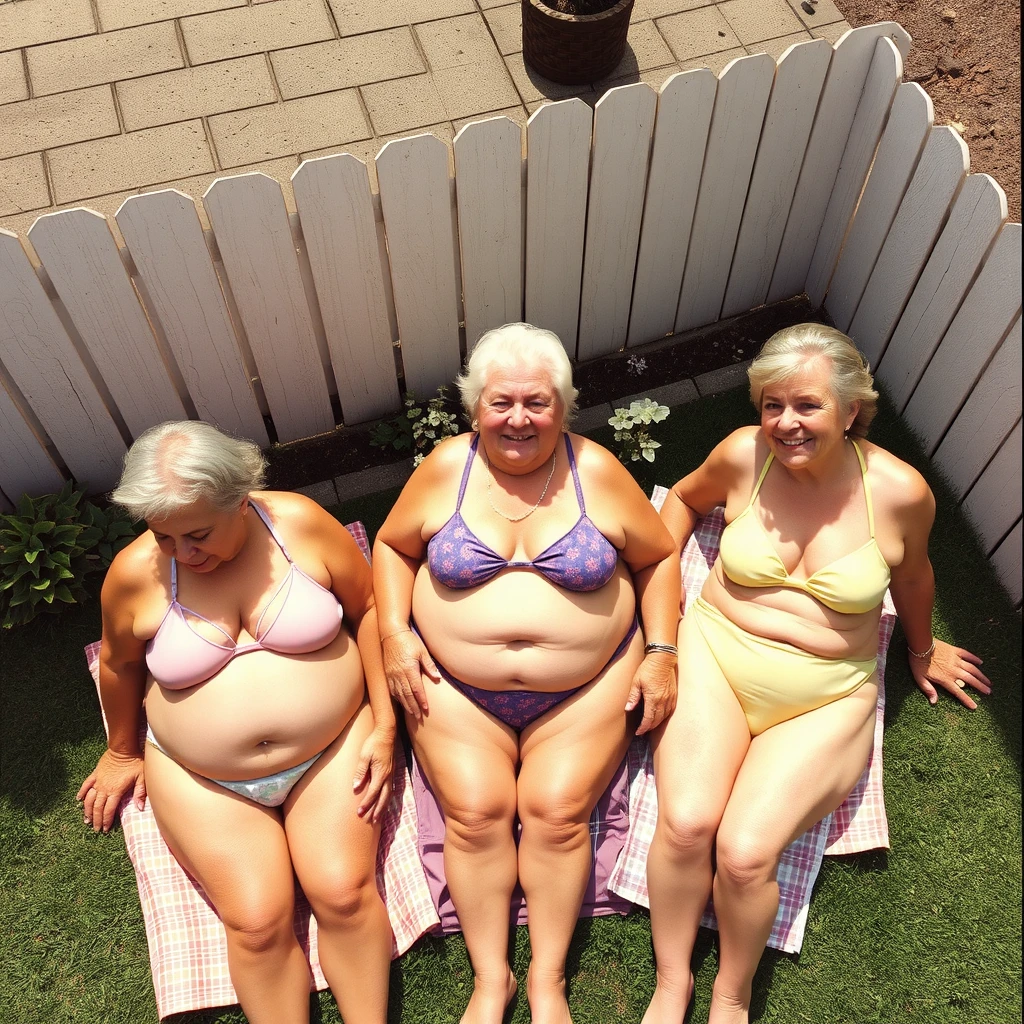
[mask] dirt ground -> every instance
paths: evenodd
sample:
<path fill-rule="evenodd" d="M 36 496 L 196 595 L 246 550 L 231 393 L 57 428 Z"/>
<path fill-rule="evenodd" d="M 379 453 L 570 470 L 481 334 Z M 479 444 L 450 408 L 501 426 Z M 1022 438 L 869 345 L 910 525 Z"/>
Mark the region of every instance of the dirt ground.
<path fill-rule="evenodd" d="M 929 94 L 935 106 L 935 124 L 953 124 L 968 144 L 971 155 L 971 171 L 989 173 L 1006 191 L 1011 221 L 1021 221 L 1020 4 L 1011 0 L 840 0 L 838 5 L 853 27 L 889 19 L 901 23 L 912 36 L 913 44 L 904 72 L 905 80 L 918 82 Z"/>

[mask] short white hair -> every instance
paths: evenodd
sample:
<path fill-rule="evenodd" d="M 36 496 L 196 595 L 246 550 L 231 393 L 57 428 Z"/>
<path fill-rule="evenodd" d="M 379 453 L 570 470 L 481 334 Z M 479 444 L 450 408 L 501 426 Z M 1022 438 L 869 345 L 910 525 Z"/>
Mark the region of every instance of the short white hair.
<path fill-rule="evenodd" d="M 493 372 L 498 369 L 533 368 L 540 364 L 548 370 L 552 384 L 563 406 L 563 427 L 568 425 L 577 410 L 578 390 L 573 386 L 571 364 L 562 343 L 553 332 L 525 323 L 511 323 L 485 332 L 480 338 L 467 359 L 463 373 L 456 380 L 464 408 L 471 421 L 476 417 L 481 395 Z"/>
<path fill-rule="evenodd" d="M 139 436 L 125 455 L 121 479 L 110 497 L 112 502 L 124 508 L 133 519 L 161 521 L 204 498 L 220 511 L 229 511 L 238 506 L 249 493 L 264 487 L 266 462 L 259 447 L 251 441 L 231 437 L 204 421 L 183 420 L 165 422 L 148 429 Z"/>
<path fill-rule="evenodd" d="M 836 328 L 814 323 L 805 323 L 782 329 L 770 337 L 748 368 L 751 400 L 760 413 L 763 392 L 767 387 L 779 385 L 794 376 L 813 358 L 820 356 L 829 361 L 829 390 L 846 412 L 856 403 L 860 403 L 858 414 L 849 432 L 853 437 L 865 438 L 870 425 L 876 414 L 878 398 L 868 364 L 851 339 Z"/>

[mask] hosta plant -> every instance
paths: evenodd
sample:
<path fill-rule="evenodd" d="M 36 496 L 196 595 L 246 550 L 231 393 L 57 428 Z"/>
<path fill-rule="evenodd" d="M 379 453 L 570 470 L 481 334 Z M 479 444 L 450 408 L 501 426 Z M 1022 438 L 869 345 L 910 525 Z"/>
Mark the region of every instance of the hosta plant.
<path fill-rule="evenodd" d="M 648 428 L 651 424 L 660 422 L 667 418 L 670 412 L 667 406 L 661 405 L 648 398 L 644 398 L 632 402 L 629 408 L 617 408 L 613 417 L 607 421 L 615 430 L 614 437 L 617 449 L 616 454 L 623 463 L 642 459 L 648 462 L 655 462 L 655 450 L 661 447 L 660 443 L 652 439 Z"/>
<path fill-rule="evenodd" d="M 117 552 L 135 536 L 135 530 L 127 518 L 116 510 L 105 511 L 83 499 L 84 492 L 73 489 L 69 481 L 58 493 L 35 498 L 23 495 L 14 513 L 0 515 L 0 623 L 5 628 L 28 622 L 41 613 L 56 613 L 65 605 L 83 601 L 86 596 L 84 581 L 90 573 L 105 570 Z"/>

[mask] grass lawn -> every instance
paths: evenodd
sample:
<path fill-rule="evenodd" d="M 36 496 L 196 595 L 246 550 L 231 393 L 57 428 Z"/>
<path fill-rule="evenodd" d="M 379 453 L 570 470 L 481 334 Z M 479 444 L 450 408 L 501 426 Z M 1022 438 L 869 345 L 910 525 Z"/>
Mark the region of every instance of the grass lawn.
<path fill-rule="evenodd" d="M 1021 1019 L 1021 619 L 1002 592 L 950 494 L 892 411 L 884 407 L 871 437 L 925 472 L 939 501 L 931 552 L 938 580 L 935 633 L 982 655 L 995 692 L 972 714 L 945 697 L 933 708 L 918 693 L 906 666 L 905 643 L 898 629 L 889 660 L 885 775 L 893 850 L 825 862 L 814 898 L 801 957 L 766 952 L 757 976 L 753 1017 L 764 1022 L 851 1024 L 922 1021 L 931 1024 L 1007 1024 Z M 0 1019 L 25 1024 L 148 1022 L 157 1020 L 142 919 L 132 868 L 119 832 L 97 837 L 85 829 L 72 797 L 103 748 L 98 706 L 81 649 L 100 634 L 97 600 L 63 615 L 0 636 L 3 693 L 0 788 L 0 964 Z M 648 916 L 640 910 L 627 917 L 580 922 L 570 954 L 570 999 L 576 1024 L 638 1021 L 655 984 Z M 463 941 L 459 938 L 424 941 L 392 967 L 391 1020 L 428 1024 L 457 1020 L 468 994 L 471 975 Z M 641 485 L 669 484 L 698 464 L 714 441 L 736 426 L 753 421 L 753 412 L 742 390 L 676 408 L 659 433 L 663 446 L 653 467 L 642 465 Z M 701 931 L 696 954 L 697 988 L 695 1021 L 705 1020 L 716 959 L 715 935 Z M 343 504 L 336 512 L 345 521 L 362 518 L 372 538 L 397 495 L 393 491 Z M 229 1009 L 173 1017 L 182 1024 L 243 1021 L 241 1011 Z M 313 1020 L 338 1021 L 334 1000 L 327 994 L 312 998 Z M 524 929 L 514 934 L 516 970 L 522 984 L 530 950 Z M 530 1018 L 522 999 L 510 1019 L 521 1024 Z M 607 427 L 594 436 L 607 444 L 612 434 Z"/>

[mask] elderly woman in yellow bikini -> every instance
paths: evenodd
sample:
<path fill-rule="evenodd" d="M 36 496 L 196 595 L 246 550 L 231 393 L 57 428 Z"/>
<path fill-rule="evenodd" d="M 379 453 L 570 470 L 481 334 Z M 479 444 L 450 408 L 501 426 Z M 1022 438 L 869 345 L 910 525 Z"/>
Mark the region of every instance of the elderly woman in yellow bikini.
<path fill-rule="evenodd" d="M 888 587 L 906 635 L 913 676 L 932 704 L 940 687 L 973 709 L 966 686 L 988 694 L 989 684 L 975 655 L 934 639 L 930 630 L 935 583 L 927 549 L 935 502 L 922 476 L 910 466 L 865 439 L 878 400 L 867 367 L 850 340 L 835 329 L 808 323 L 776 333 L 749 369 L 751 397 L 761 416 L 760 426 L 738 429 L 712 450 L 705 463 L 673 486 L 661 514 L 679 547 L 689 538 L 699 517 L 721 504 L 726 506 L 720 553 L 701 594 L 680 625 L 678 705 L 653 739 L 660 816 L 649 856 L 648 879 L 658 985 L 643 1024 L 680 1024 L 692 995 L 691 954 L 703 908 L 712 892 L 720 935 L 719 969 L 713 990 L 709 1024 L 746 1024 L 754 975 L 778 908 L 776 873 L 781 853 L 792 840 L 842 803 L 859 779 L 871 752 L 878 687 L 876 653 L 881 602 Z"/>

